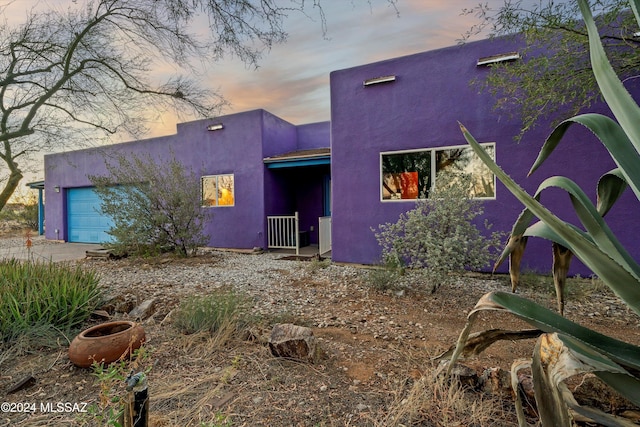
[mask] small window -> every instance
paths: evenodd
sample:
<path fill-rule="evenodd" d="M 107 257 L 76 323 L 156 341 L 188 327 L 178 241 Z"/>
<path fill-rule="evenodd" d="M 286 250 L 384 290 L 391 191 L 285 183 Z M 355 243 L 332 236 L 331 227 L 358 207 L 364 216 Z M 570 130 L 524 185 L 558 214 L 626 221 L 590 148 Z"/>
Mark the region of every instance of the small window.
<path fill-rule="evenodd" d="M 235 197 L 234 192 L 234 174 L 226 174 L 222 175 L 203 176 L 201 180 L 203 207 L 226 206 L 234 206 Z"/>
<path fill-rule="evenodd" d="M 476 198 L 495 198 L 495 176 L 475 154 L 470 146 L 458 146 L 424 150 L 381 153 L 381 197 L 382 201 L 401 200 L 411 200 L 428 198 L 431 189 L 438 173 L 446 171 L 469 174 L 472 178 L 472 186 L 470 190 L 470 196 Z M 495 159 L 495 144 L 482 144 L 486 151 Z"/>

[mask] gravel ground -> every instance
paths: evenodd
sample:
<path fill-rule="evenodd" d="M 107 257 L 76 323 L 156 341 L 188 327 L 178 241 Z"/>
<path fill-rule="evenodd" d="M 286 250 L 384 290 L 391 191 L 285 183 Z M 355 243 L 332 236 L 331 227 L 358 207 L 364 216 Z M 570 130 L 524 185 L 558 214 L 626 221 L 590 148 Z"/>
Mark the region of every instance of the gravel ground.
<path fill-rule="evenodd" d="M 470 274 L 431 295 L 418 275 L 406 274 L 388 290 L 377 289 L 369 268 L 331 264 L 327 262 L 287 260 L 277 253 L 253 254 L 208 250 L 196 258 L 178 259 L 167 256 L 149 259 L 85 259 L 76 262 L 99 273 L 108 302 L 104 307 L 113 319 L 126 318 L 131 310 L 149 298 L 154 301 L 152 314 L 143 321 L 152 355 L 153 369 L 149 380 L 154 390 L 151 406 L 155 426 L 205 426 L 221 413 L 240 426 L 387 426 L 391 412 L 398 409 L 416 381 L 434 369 L 433 357 L 454 344 L 470 310 L 484 293 L 494 290 L 510 290 L 507 275 Z M 205 295 L 221 287 L 230 287 L 251 297 L 253 313 L 267 320 L 266 325 L 284 321 L 311 327 L 323 351 L 323 358 L 313 366 L 273 359 L 264 343 L 270 329 L 257 330 L 258 341 L 237 343 L 227 348 L 213 348 L 205 339 L 182 335 L 172 327 L 170 314 L 186 296 Z M 73 367 L 62 350 L 29 355 L 22 360 L 7 360 L 0 371 L 0 376 L 8 385 L 30 373 L 38 379 L 36 387 L 6 397 L 13 401 L 51 401 L 96 402 L 98 389 L 91 371 Z M 567 318 L 632 343 L 640 343 L 640 321 L 606 289 L 590 289 L 583 294 L 570 293 L 566 309 Z M 487 367 L 509 368 L 512 360 L 531 355 L 532 342 L 502 342 L 468 363 L 480 373 Z M 98 425 L 91 420 L 80 424 L 74 414 L 38 414 L 5 419 L 0 415 L 0 425 Z M 521 293 L 553 309 L 556 303 L 551 278 L 534 278 L 546 283 L 533 286 L 525 276 Z M 480 318 L 478 329 L 498 328 L 515 329 L 528 327 L 511 316 L 495 313 Z M 513 425 L 512 412 L 506 408 L 500 418 L 475 425 Z M 422 425 L 438 425 L 424 420 L 440 411 L 424 407 Z M 23 244 L 23 238 L 0 240 L 0 246 Z M 34 245 L 55 244 L 35 237 Z M 460 418 L 457 425 L 471 425 L 470 419 Z M 477 402 L 471 401 L 465 407 L 474 408 Z"/>

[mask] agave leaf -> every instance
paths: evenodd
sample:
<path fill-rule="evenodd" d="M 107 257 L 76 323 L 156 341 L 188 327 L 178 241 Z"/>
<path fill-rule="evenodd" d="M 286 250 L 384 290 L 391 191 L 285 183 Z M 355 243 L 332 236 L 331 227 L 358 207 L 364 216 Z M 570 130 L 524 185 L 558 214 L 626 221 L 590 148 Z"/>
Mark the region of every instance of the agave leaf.
<path fill-rule="evenodd" d="M 640 156 L 626 134 L 617 122 L 606 116 L 599 114 L 590 113 L 573 117 L 560 123 L 546 140 L 529 172 L 529 176 L 547 159 L 556 147 L 570 126 L 574 124 L 579 124 L 589 129 L 604 145 L 619 168 L 636 195 L 640 200 Z"/>
<path fill-rule="evenodd" d="M 462 350 L 461 357 L 465 358 L 478 355 L 491 345 L 498 341 L 505 340 L 512 341 L 536 338 L 544 332 L 538 329 L 530 329 L 517 331 L 497 329 L 490 329 L 484 331 L 473 333 L 469 335 Z M 448 350 L 437 356 L 433 359 L 440 360 L 449 357 L 454 353 L 456 347 L 452 345 Z"/>
<path fill-rule="evenodd" d="M 603 217 L 605 216 L 627 187 L 627 183 L 623 173 L 618 167 L 603 175 L 598 181 L 597 190 L 597 198 L 596 211 Z M 525 208 L 518 217 L 512 228 L 508 242 L 494 264 L 493 269 L 493 273 L 500 266 L 517 247 L 518 238 L 522 236 L 527 232 L 527 228 L 531 222 L 534 216 L 529 209 Z M 569 245 L 559 240 L 547 238 L 568 248 Z M 539 200 L 540 191 L 534 195 L 535 200 Z M 529 237 L 536 234 L 529 233 Z"/>
<path fill-rule="evenodd" d="M 597 202 L 596 206 L 599 213 L 604 217 L 619 198 L 628 185 L 623 172 L 619 167 L 605 174 L 599 179 L 597 187 Z"/>
<path fill-rule="evenodd" d="M 608 255 L 619 264 L 625 267 L 637 277 L 640 277 L 640 267 L 620 243 L 590 200 L 578 185 L 568 178 L 555 176 L 548 178 L 540 184 L 537 194 L 548 188 L 555 187 L 565 190 L 569 195 L 574 208 L 580 220 L 587 232 L 599 249 Z M 562 244 L 566 247 L 571 247 L 564 244 Z"/>
<path fill-rule="evenodd" d="M 571 250 L 571 244 L 563 239 L 559 236 L 546 224 L 540 221 L 535 223 L 528 227 L 524 234 L 525 236 L 542 238 L 559 244 Z M 585 239 L 591 240 L 590 236 L 585 232 L 570 224 L 569 225 L 575 228 L 577 233 L 583 235 Z"/>
<path fill-rule="evenodd" d="M 640 281 L 631 273 L 608 255 L 604 253 L 591 241 L 583 236 L 547 209 L 525 191 L 506 174 L 491 158 L 464 126 L 460 125 L 465 138 L 478 156 L 505 186 L 536 216 L 545 223 L 561 238 L 568 242 L 572 242 L 570 249 L 580 260 L 591 268 L 631 309 L 640 315 Z"/>
<path fill-rule="evenodd" d="M 640 109 L 622 83 L 609 62 L 603 47 L 587 0 L 577 0 L 589 35 L 590 56 L 593 72 L 602 94 L 606 102 L 637 151 L 640 151 Z M 638 0 L 632 0 L 633 6 L 638 8 Z"/>
<path fill-rule="evenodd" d="M 565 383 L 560 383 L 558 386 L 559 391 L 564 401 L 571 410 L 583 417 L 582 421 L 586 423 L 591 423 L 595 422 L 599 425 L 614 427 L 636 427 L 638 425 L 624 418 L 605 413 L 597 409 L 579 405 Z M 575 416 L 572 418 L 576 419 L 579 417 Z"/>
<path fill-rule="evenodd" d="M 640 0 L 630 0 L 630 5 L 635 17 L 638 24 L 640 27 Z"/>
<path fill-rule="evenodd" d="M 527 423 L 523 408 L 521 393 L 519 391 L 518 372 L 522 369 L 526 369 L 531 367 L 531 360 L 517 359 L 512 363 L 511 370 L 511 385 L 515 398 L 515 403 L 518 422 L 519 427 L 529 427 L 529 424 Z"/>
<path fill-rule="evenodd" d="M 579 405 L 572 394 L 563 382 L 567 378 L 583 373 L 604 371 L 629 376 L 621 367 L 569 337 L 554 333 L 542 335 L 538 341 L 534 353 L 532 367 L 536 400 L 543 425 L 564 425 L 563 415 L 569 415 L 566 406 L 580 414 L 606 426 L 629 426 L 634 424 L 624 419 L 612 416 L 596 409 Z"/>
<path fill-rule="evenodd" d="M 506 311 L 548 333 L 559 333 L 562 341 L 572 352 L 573 357 L 587 362 L 602 380 L 635 404 L 640 404 L 640 381 L 628 372 L 637 372 L 640 365 L 640 347 L 620 341 L 579 325 L 531 301 L 513 294 L 501 292 L 493 292 L 483 296 L 468 316 L 467 322 L 458 340 L 449 365 L 449 370 L 456 363 L 465 350 L 469 335 L 480 312 L 488 310 Z M 557 383 L 576 373 L 565 366 L 553 375 L 558 378 Z M 547 402 L 538 402 L 538 405 L 550 405 L 553 409 L 557 405 L 552 401 Z M 536 389 L 547 390 L 547 385 L 536 385 Z"/>
<path fill-rule="evenodd" d="M 571 321 L 548 309 L 515 294 L 503 292 L 491 292 L 482 297 L 468 316 L 467 323 L 458 340 L 458 344 L 452 358 L 452 364 L 459 358 L 469 333 L 477 316 L 481 312 L 489 310 L 508 312 L 525 321 L 534 327 L 548 333 L 556 332 L 570 337 L 580 342 L 590 349 L 605 356 L 625 369 L 636 372 L 640 370 L 640 347 L 624 342 L 597 332 Z"/>
<path fill-rule="evenodd" d="M 534 391 L 540 419 L 543 426 L 572 427 L 571 417 L 560 393 L 555 383 L 556 369 L 554 369 L 562 355 L 554 341 L 549 334 L 544 334 L 538 340 L 535 346 L 531 368 L 533 376 Z M 553 369 L 548 369 L 550 365 Z"/>
<path fill-rule="evenodd" d="M 633 402 L 640 402 L 640 381 L 637 376 L 632 376 L 622 373 L 617 373 L 605 371 L 594 372 L 601 380 L 608 384 L 629 400 Z"/>

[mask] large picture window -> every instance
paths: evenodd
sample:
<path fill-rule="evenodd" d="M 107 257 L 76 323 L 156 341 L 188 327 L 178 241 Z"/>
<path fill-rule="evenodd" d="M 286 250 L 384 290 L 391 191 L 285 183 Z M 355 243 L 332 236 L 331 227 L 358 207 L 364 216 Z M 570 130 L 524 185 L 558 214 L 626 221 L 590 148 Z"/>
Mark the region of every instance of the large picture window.
<path fill-rule="evenodd" d="M 469 174 L 473 180 L 470 190 L 470 196 L 476 198 L 495 198 L 495 176 L 475 154 L 470 146 L 457 146 L 431 149 L 381 153 L 381 197 L 382 201 L 421 199 L 428 198 L 430 190 L 440 172 L 449 172 Z M 481 144 L 495 161 L 495 144 L 491 143 Z"/>
<path fill-rule="evenodd" d="M 234 174 L 225 174 L 223 175 L 202 176 L 201 181 L 201 185 L 203 206 L 207 207 L 220 206 L 234 206 L 234 202 L 235 198 L 234 193 Z"/>

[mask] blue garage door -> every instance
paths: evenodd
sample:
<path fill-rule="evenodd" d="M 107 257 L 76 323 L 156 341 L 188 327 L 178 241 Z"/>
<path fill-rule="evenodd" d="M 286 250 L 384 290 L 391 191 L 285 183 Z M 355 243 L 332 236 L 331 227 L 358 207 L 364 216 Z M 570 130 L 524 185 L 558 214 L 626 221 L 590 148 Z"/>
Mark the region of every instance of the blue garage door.
<path fill-rule="evenodd" d="M 89 243 L 103 243 L 111 240 L 113 238 L 106 233 L 112 226 L 113 222 L 109 217 L 105 216 L 100 213 L 100 198 L 93 188 L 77 188 L 67 190 L 68 242 Z"/>

